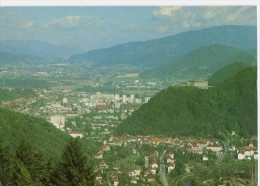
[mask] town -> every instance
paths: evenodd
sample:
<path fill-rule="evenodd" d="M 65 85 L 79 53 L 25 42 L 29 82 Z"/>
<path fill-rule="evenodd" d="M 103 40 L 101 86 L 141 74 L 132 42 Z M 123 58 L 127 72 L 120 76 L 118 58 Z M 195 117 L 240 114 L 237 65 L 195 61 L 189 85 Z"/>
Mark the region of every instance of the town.
<path fill-rule="evenodd" d="M 94 72 L 87 68 L 80 68 L 76 65 L 34 65 L 23 67 L 11 67 L 6 65 L 1 67 L 1 89 L 12 92 L 20 86 L 18 82 L 22 79 L 25 83 L 29 78 L 32 83 L 28 85 L 33 96 L 25 97 L 20 97 L 13 100 L 6 100 L 1 102 L 1 107 L 10 109 L 33 116 L 42 118 L 53 124 L 57 128 L 75 138 L 77 137 L 83 140 L 87 140 L 91 143 L 96 144 L 90 155 L 95 165 L 97 185 L 147 185 L 170 185 L 173 179 L 181 174 L 190 173 L 199 166 L 204 167 L 221 164 L 226 157 L 232 157 L 239 160 L 248 159 L 258 159 L 258 152 L 256 146 L 257 137 L 254 136 L 249 139 L 240 139 L 240 143 L 234 143 L 237 139 L 235 132 L 231 134 L 231 139 L 228 143 L 211 137 L 204 139 L 192 137 L 139 136 L 141 135 L 133 136 L 126 134 L 122 136 L 118 136 L 114 134 L 115 129 L 125 119 L 144 104 L 148 103 L 151 98 L 159 91 L 168 86 L 177 84 L 181 86 L 196 86 L 203 89 L 209 88 L 207 82 L 189 82 L 181 84 L 170 80 L 166 82 L 142 80 L 135 73 L 139 70 L 132 67 L 105 68 L 97 69 Z M 47 86 L 39 87 L 37 83 L 33 85 L 35 79 L 39 81 L 47 82 Z M 190 160 L 185 163 L 180 158 L 184 157 Z M 10 79 L 11 76 L 13 85 L 5 79 Z M 179 172 L 182 167 L 186 172 Z M 13 83 L 17 80 L 17 84 Z"/>

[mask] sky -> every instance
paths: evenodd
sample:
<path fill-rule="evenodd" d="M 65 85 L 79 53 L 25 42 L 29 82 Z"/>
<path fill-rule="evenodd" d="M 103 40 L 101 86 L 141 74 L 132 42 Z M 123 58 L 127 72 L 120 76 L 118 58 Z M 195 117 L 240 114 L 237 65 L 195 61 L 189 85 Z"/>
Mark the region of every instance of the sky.
<path fill-rule="evenodd" d="M 160 6 L 118 7 L 70 7 L 0 7 L 0 40 L 29 40 L 27 39 L 40 40 L 54 44 L 78 47 L 85 51 L 88 51 L 93 49 L 110 47 L 119 44 L 134 41 L 141 41 L 168 36 L 187 31 L 222 25 L 252 25 L 256 26 L 257 23 L 256 6 L 166 6 L 158 7 Z"/>

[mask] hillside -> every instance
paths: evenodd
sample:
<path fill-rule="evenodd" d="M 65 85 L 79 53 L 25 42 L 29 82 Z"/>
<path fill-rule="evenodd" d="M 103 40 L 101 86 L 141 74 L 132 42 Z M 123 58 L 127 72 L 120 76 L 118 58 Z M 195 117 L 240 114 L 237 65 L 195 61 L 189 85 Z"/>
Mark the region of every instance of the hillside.
<path fill-rule="evenodd" d="M 34 62 L 38 62 L 42 60 L 42 59 L 36 56 L 24 55 L 17 55 L 5 52 L 0 51 L 0 64 L 8 64 L 21 63 L 30 62 L 30 63 Z"/>
<path fill-rule="evenodd" d="M 222 45 L 209 45 L 211 46 L 204 47 L 194 50 L 186 55 L 167 65 L 162 66 L 159 68 L 155 68 L 152 70 L 145 71 L 140 75 L 143 77 L 170 77 L 176 79 L 187 79 L 206 78 L 221 68 L 232 63 L 236 61 L 241 61 L 246 64 L 256 64 L 256 60 L 255 56 L 249 53 L 244 50 L 238 48 Z"/>
<path fill-rule="evenodd" d="M 249 66 L 243 63 L 239 62 L 235 62 L 231 64 L 223 68 L 222 68 L 213 74 L 208 80 L 208 82 L 210 86 L 214 86 L 230 78 L 240 71 L 244 69 L 249 67 Z"/>
<path fill-rule="evenodd" d="M 66 134 L 57 129 L 51 124 L 42 119 L 35 118 L 8 110 L 6 109 L 0 108 L 0 135 L 2 140 L 8 142 L 10 146 L 15 149 L 19 146 L 20 140 L 24 139 L 28 141 L 32 146 L 34 148 L 38 150 L 43 153 L 47 157 L 52 157 L 55 161 L 59 158 L 63 150 L 65 145 L 68 141 L 70 137 Z"/>
<path fill-rule="evenodd" d="M 256 48 L 256 27 L 252 26 L 218 26 L 200 30 L 196 30 L 182 33 L 162 38 L 140 42 L 134 42 L 118 45 L 113 47 L 95 50 L 69 57 L 70 62 L 75 63 L 81 62 L 88 63 L 95 65 L 116 65 L 120 64 L 135 65 L 142 67 L 149 68 L 153 66 L 157 66 L 169 63 L 194 50 L 202 47 L 217 44 L 232 46 L 245 49 Z"/>
<path fill-rule="evenodd" d="M 8 40 L 6 41 L 0 41 L 0 51 L 14 55 L 19 56 L 32 56 L 35 58 L 51 59 L 56 58 L 63 58 L 63 59 L 75 54 L 82 52 L 82 50 L 78 48 L 70 47 L 61 45 L 57 45 L 49 44 L 50 43 L 34 40 Z"/>
<path fill-rule="evenodd" d="M 239 72 L 232 78 L 215 87 L 206 90 L 193 87 L 183 87 L 179 86 L 169 88 L 160 92 L 151 99 L 148 103 L 141 106 L 139 110 L 134 111 L 132 115 L 128 118 L 118 127 L 117 132 L 118 134 L 122 134 L 126 133 L 136 135 L 145 135 L 188 136 L 192 135 L 199 136 L 205 136 L 212 135 L 217 136 L 221 133 L 235 131 L 242 136 L 246 136 L 257 133 L 257 107 L 256 74 L 256 67 L 251 67 Z"/>

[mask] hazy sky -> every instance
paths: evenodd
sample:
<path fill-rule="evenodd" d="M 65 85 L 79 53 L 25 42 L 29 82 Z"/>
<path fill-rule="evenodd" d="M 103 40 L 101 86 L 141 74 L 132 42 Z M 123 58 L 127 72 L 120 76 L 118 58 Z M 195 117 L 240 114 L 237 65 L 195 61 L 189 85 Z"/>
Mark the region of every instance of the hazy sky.
<path fill-rule="evenodd" d="M 31 39 L 45 41 L 54 44 L 58 44 L 79 47 L 86 51 L 97 48 L 109 47 L 121 43 L 132 41 L 146 40 L 161 37 L 178 33 L 185 31 L 220 25 L 256 25 L 256 7 L 244 6 L 237 6 L 203 7 L 173 6 L 171 7 L 1 7 L 0 14 L 0 40 L 24 40 Z"/>

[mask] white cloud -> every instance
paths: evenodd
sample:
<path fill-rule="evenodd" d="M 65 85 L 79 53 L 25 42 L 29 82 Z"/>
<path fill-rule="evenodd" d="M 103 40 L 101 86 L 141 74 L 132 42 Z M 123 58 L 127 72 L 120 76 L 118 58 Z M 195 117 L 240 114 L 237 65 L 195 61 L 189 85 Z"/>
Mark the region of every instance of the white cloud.
<path fill-rule="evenodd" d="M 182 7 L 161 7 L 153 12 L 154 20 L 157 21 L 158 33 L 163 31 L 166 33 L 174 33 L 185 31 L 191 29 L 203 28 L 212 26 L 223 25 L 256 25 L 256 8 L 251 6 L 223 6 L 215 7 L 217 6 L 199 7 L 184 6 Z"/>
<path fill-rule="evenodd" d="M 168 17 L 173 16 L 174 13 L 182 8 L 181 6 L 168 7 L 166 6 L 164 7 L 160 7 L 159 10 L 154 11 L 153 14 L 155 16 L 161 16 Z"/>
<path fill-rule="evenodd" d="M 67 27 L 73 27 L 78 25 L 83 22 L 84 22 L 84 19 L 86 18 L 79 16 L 67 16 L 60 18 L 56 18 L 50 22 L 50 25 L 54 26 Z"/>

